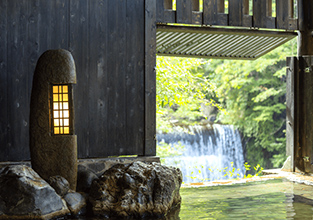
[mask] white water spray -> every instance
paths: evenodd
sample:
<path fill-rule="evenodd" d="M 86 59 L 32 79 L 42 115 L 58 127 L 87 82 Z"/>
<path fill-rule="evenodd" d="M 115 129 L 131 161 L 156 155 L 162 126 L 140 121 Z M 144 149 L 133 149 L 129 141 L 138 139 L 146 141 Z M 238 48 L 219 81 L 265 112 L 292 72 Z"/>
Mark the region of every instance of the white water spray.
<path fill-rule="evenodd" d="M 164 165 L 179 167 L 182 171 L 183 175 L 183 182 L 187 183 L 209 181 L 219 180 L 239 177 L 242 178 L 244 174 L 244 163 L 243 150 L 239 132 L 234 129 L 232 125 L 221 125 L 217 124 L 211 125 L 209 124 L 205 126 L 192 126 L 188 127 L 189 132 L 176 131 L 176 132 L 164 134 L 158 134 L 157 137 L 158 141 L 167 143 L 174 147 L 180 142 L 184 147 L 184 151 L 181 156 L 169 157 L 165 158 Z M 233 167 L 231 166 L 231 162 L 233 162 Z M 227 171 L 228 175 L 225 175 Z"/>

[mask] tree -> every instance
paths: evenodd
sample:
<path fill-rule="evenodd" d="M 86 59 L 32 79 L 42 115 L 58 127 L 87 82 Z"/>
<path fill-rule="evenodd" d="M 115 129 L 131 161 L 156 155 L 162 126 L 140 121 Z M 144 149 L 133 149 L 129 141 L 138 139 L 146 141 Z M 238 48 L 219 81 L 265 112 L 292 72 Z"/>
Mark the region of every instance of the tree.
<path fill-rule="evenodd" d="M 244 143 L 246 147 L 246 157 L 250 165 L 262 164 L 261 166 L 268 168 L 281 166 L 286 158 L 285 153 L 285 97 L 286 89 L 285 76 L 286 72 L 285 67 L 285 62 L 286 56 L 291 55 L 292 51 L 296 51 L 295 47 L 296 45 L 295 41 L 291 41 L 269 53 L 255 61 L 213 60 L 206 68 L 207 74 L 217 89 L 214 91 L 218 101 L 226 111 L 219 113 L 219 120 L 224 123 L 236 125 L 244 137 Z"/>
<path fill-rule="evenodd" d="M 157 93 L 156 97 L 157 109 L 157 130 L 167 131 L 171 128 L 173 119 L 185 123 L 190 124 L 197 121 L 197 119 L 203 116 L 199 108 L 201 104 L 215 104 L 212 100 L 208 98 L 208 94 L 211 94 L 215 89 L 213 85 L 209 80 L 208 76 L 204 76 L 204 68 L 207 61 L 203 59 L 167 57 L 157 57 Z"/>

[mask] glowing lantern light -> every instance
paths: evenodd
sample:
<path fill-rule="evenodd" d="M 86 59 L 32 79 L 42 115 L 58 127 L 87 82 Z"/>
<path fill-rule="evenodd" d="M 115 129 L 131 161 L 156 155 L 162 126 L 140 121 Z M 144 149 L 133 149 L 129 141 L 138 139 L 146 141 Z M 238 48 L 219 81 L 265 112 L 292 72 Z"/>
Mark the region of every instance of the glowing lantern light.
<path fill-rule="evenodd" d="M 71 86 L 70 84 L 68 85 L 52 85 L 52 101 L 51 105 L 52 107 L 51 111 L 52 121 L 52 133 L 56 135 L 60 135 L 64 134 L 64 135 L 73 133 L 71 123 L 72 125 L 71 114 L 72 116 L 71 110 L 72 108 L 70 100 L 72 100 Z"/>

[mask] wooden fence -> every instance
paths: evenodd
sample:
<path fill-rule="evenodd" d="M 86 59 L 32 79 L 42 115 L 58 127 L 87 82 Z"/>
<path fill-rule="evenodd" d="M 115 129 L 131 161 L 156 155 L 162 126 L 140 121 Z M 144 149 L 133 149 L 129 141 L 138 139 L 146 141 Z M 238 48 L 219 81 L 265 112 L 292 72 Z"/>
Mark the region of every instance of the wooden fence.
<path fill-rule="evenodd" d="M 297 10 L 298 0 L 227 0 L 229 1 L 221 0 L 176 0 L 176 4 L 171 0 L 157 0 L 157 23 L 175 23 L 188 24 L 226 26 L 246 27 L 255 28 L 281 29 L 288 30 L 297 30 L 298 28 Z"/>

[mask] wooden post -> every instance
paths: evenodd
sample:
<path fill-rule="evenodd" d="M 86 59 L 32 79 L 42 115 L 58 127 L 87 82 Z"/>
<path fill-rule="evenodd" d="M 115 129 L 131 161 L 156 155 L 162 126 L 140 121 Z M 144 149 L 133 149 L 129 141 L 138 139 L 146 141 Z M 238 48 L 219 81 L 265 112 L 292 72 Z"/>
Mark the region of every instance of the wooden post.
<path fill-rule="evenodd" d="M 313 17 L 311 14 L 313 11 L 313 5 L 312 5 L 310 0 L 300 0 L 298 1 L 299 13 L 299 27 L 298 48 L 298 56 L 311 55 L 313 55 L 313 38 L 312 34 L 313 28 Z"/>
<path fill-rule="evenodd" d="M 298 134 L 297 111 L 297 102 L 296 104 L 297 98 L 297 93 L 295 89 L 298 81 L 297 81 L 298 63 L 297 57 L 288 57 L 287 60 L 286 86 L 286 142 L 286 154 L 291 157 L 290 170 L 286 170 L 294 173 L 295 169 L 295 158 L 300 158 L 295 150 L 295 149 L 299 149 L 298 146 L 298 139 L 297 141 Z"/>
<path fill-rule="evenodd" d="M 298 64 L 298 68 L 294 68 L 293 78 L 287 76 L 287 85 L 294 83 L 294 95 L 293 91 L 287 88 L 287 99 L 293 96 L 294 102 L 294 127 L 293 131 L 287 129 L 287 139 L 294 139 L 294 148 L 292 153 L 294 154 L 294 166 L 295 171 L 299 171 L 313 173 L 313 134 L 312 130 L 313 124 L 313 64 L 313 38 L 312 34 L 313 28 L 312 21 L 313 23 L 313 16 L 311 15 L 313 7 L 310 0 L 299 0 L 298 3 L 299 15 L 298 13 L 299 21 L 298 44 L 298 55 L 297 60 Z M 291 147 L 290 142 L 287 141 L 287 149 Z M 287 128 L 288 126 L 288 115 L 287 117 Z"/>
<path fill-rule="evenodd" d="M 156 156 L 156 141 L 155 137 L 156 133 L 156 16 L 156 0 L 145 0 L 145 138 L 144 143 L 145 145 L 143 155 L 146 156 Z"/>

